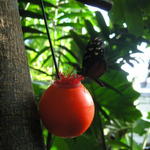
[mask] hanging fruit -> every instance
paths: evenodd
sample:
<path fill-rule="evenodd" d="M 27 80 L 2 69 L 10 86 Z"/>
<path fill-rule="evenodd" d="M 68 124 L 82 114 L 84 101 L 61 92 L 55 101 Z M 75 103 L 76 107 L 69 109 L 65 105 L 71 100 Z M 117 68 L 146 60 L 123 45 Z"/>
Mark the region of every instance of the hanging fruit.
<path fill-rule="evenodd" d="M 59 79 L 54 82 L 45 92 L 42 97 L 39 104 L 39 110 L 42 122 L 49 131 L 51 133 L 57 136 L 64 137 L 72 138 L 73 137 L 79 136 L 85 132 L 88 129 L 92 122 L 94 115 L 94 103 L 92 98 L 90 94 L 80 81 L 84 78 L 80 75 L 71 75 L 65 76 L 61 74 Z"/>

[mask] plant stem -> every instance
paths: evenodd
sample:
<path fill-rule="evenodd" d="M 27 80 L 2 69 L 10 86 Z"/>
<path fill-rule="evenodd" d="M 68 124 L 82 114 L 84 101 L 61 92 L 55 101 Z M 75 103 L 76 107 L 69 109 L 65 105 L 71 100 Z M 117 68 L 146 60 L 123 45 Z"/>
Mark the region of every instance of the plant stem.
<path fill-rule="evenodd" d="M 98 106 L 98 110 L 110 123 L 111 120 L 109 116 L 102 108 L 100 104 L 96 101 L 95 100 L 95 104 Z"/>
<path fill-rule="evenodd" d="M 133 150 L 133 127 L 131 127 L 131 135 L 130 142 L 130 146 L 131 148 L 129 149 Z"/>
<path fill-rule="evenodd" d="M 96 113 L 99 113 L 97 114 L 99 117 L 99 121 L 98 119 L 100 127 L 100 131 L 102 142 L 102 146 L 103 150 L 107 150 L 105 139 L 103 128 L 102 117 L 100 113 L 101 113 L 100 110 L 101 109 L 98 107 L 102 107 L 95 101 L 94 100 L 95 105 Z M 93 100 L 95 96 L 93 92 Z M 93 89 L 92 85 L 91 88 Z"/>
<path fill-rule="evenodd" d="M 103 150 L 107 150 L 105 139 L 103 128 L 103 125 L 102 120 L 100 115 L 99 113 L 100 119 L 99 120 L 100 126 L 100 130 L 102 141 Z"/>
<path fill-rule="evenodd" d="M 142 146 L 143 150 L 144 149 L 147 143 L 149 134 L 150 134 L 150 128 L 144 138 Z"/>
<path fill-rule="evenodd" d="M 40 0 L 42 12 L 43 13 L 43 17 L 45 24 L 46 29 L 49 42 L 50 46 L 51 54 L 52 52 L 52 57 L 53 59 L 56 72 L 57 78 L 59 78 L 59 73 L 57 64 L 55 56 L 54 51 L 52 44 L 52 43 L 49 31 L 48 26 L 46 14 L 44 8 L 44 4 L 42 0 Z"/>
<path fill-rule="evenodd" d="M 47 145 L 46 149 L 49 150 L 50 150 L 52 143 L 52 136 L 49 132 L 47 138 L 47 143 L 46 147 Z"/>

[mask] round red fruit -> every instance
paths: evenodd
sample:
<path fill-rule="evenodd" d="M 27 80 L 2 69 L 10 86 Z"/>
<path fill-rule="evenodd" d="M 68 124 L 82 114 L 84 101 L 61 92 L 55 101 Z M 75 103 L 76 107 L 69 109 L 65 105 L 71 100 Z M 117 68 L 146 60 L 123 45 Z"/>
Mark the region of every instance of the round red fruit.
<path fill-rule="evenodd" d="M 57 136 L 64 137 L 72 138 L 73 137 L 79 136 L 85 132 L 88 129 L 92 122 L 94 115 L 94 103 L 92 98 L 90 94 L 86 88 L 82 85 L 80 81 L 82 78 L 82 76 L 76 75 L 68 76 L 66 77 L 62 75 L 60 75 L 60 79 L 54 82 L 54 84 L 49 87 L 45 92 L 42 97 L 39 104 L 39 110 L 42 122 L 49 131 L 51 133 Z"/>

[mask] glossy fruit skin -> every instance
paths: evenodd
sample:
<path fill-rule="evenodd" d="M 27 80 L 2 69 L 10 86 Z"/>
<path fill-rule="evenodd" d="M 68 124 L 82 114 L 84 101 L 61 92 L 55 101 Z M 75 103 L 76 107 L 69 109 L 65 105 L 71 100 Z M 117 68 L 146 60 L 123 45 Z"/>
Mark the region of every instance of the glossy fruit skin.
<path fill-rule="evenodd" d="M 92 122 L 94 115 L 94 103 L 92 98 L 90 94 L 85 87 L 81 84 L 76 87 L 60 87 L 56 85 L 53 85 L 48 88 L 43 95 L 39 104 L 39 110 L 42 121 L 45 126 L 49 131 L 51 133 L 57 136 L 70 138 L 74 137 L 79 136 L 85 132 L 88 129 Z"/>

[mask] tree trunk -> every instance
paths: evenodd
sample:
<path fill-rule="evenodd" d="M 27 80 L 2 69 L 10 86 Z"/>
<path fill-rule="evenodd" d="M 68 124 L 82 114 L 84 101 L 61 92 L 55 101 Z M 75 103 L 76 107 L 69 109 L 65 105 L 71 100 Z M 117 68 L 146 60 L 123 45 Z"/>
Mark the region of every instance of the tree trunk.
<path fill-rule="evenodd" d="M 31 84 L 27 62 L 25 54 L 21 28 L 18 10 L 18 5 L 16 0 L 0 0 L 0 150 L 44 150 L 44 146 L 40 124 L 36 106 L 34 102 L 33 90 Z"/>

